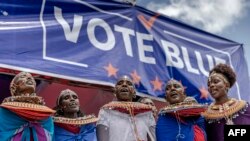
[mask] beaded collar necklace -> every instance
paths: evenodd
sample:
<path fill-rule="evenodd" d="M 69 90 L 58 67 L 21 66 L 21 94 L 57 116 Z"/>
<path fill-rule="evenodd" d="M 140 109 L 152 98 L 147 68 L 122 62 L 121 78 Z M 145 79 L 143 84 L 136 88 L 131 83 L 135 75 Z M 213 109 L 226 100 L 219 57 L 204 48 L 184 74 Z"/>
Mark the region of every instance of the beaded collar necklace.
<path fill-rule="evenodd" d="M 205 108 L 208 106 L 204 104 L 202 104 L 191 102 L 187 101 L 189 102 L 183 102 L 175 104 L 173 104 L 166 106 L 160 110 L 164 113 L 165 112 L 179 111 L 178 110 L 193 108 Z"/>
<path fill-rule="evenodd" d="M 233 98 L 223 104 L 218 105 L 214 103 L 213 103 L 208 107 L 207 111 L 204 112 L 203 115 L 208 121 L 210 123 L 214 122 L 215 121 L 219 121 L 219 120 L 224 118 L 226 120 L 226 124 L 234 124 L 232 119 L 236 116 L 233 116 L 236 114 L 247 106 L 247 105 L 246 101 L 240 100 L 238 100 Z"/>
<path fill-rule="evenodd" d="M 1 105 L 1 107 L 10 108 L 10 109 L 13 108 L 18 109 L 22 110 L 21 109 L 25 110 L 26 108 L 26 110 L 37 111 L 52 113 L 56 112 L 55 111 L 47 107 L 47 106 L 30 103 L 22 102 L 3 102 Z"/>
<path fill-rule="evenodd" d="M 27 103 L 39 105 L 45 105 L 44 99 L 42 97 L 38 96 L 37 97 L 34 93 L 33 95 L 26 95 L 16 96 L 12 96 L 8 97 L 3 100 L 3 103 L 8 102 L 18 102 Z"/>
<path fill-rule="evenodd" d="M 104 109 L 108 109 L 117 110 L 123 112 L 123 111 L 127 113 L 128 112 L 132 111 L 137 112 L 141 111 L 143 112 L 148 111 L 152 111 L 153 109 L 153 107 L 149 105 L 144 104 L 137 102 L 122 102 L 114 101 L 116 102 L 111 102 L 107 104 L 102 107 Z"/>
<path fill-rule="evenodd" d="M 86 116 L 76 118 L 72 118 L 60 117 L 53 117 L 54 122 L 56 123 L 60 123 L 74 125 L 80 125 L 78 126 L 91 123 L 98 121 L 98 118 L 95 117 L 95 115 L 84 115 Z"/>

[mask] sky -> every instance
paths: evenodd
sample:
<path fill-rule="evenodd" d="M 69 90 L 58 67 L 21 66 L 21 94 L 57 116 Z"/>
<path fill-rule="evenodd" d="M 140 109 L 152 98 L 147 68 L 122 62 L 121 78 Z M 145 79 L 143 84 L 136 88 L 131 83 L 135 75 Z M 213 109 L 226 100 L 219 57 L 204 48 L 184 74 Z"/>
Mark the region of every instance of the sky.
<path fill-rule="evenodd" d="M 211 33 L 231 40 L 240 43 L 244 45 L 244 52 L 248 67 L 249 75 L 250 77 L 250 0 L 136 0 L 136 5 L 140 6 L 153 11 L 166 15 L 170 17 L 181 21 L 192 26 L 197 27 L 200 29 Z M 115 0 L 118 1 L 125 1 L 123 0 Z M 132 0 L 126 0 L 129 1 L 134 1 Z"/>

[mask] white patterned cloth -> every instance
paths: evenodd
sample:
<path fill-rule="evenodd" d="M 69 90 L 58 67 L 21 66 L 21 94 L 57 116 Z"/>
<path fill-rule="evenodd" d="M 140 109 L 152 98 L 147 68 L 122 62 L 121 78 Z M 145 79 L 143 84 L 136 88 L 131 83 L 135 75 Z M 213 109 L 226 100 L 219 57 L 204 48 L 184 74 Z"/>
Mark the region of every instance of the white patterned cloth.
<path fill-rule="evenodd" d="M 99 120 L 96 125 L 102 125 L 106 126 L 109 131 L 109 141 L 136 141 L 136 136 L 134 130 L 134 128 L 131 116 L 128 114 L 120 112 L 115 110 L 109 109 L 101 109 L 99 113 Z M 155 135 L 154 134 L 156 133 L 151 134 L 150 132 L 153 128 L 153 132 L 154 131 L 156 123 L 152 112 L 150 111 L 151 112 L 146 112 L 135 115 L 134 118 L 139 136 L 140 140 L 147 141 L 147 134 L 151 135 L 154 138 L 150 140 L 154 140 Z"/>

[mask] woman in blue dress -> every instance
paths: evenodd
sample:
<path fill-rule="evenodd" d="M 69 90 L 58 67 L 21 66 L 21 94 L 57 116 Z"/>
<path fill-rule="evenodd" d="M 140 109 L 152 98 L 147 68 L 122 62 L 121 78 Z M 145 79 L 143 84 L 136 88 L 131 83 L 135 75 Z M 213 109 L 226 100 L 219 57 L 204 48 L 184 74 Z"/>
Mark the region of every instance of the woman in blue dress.
<path fill-rule="evenodd" d="M 69 89 L 68 89 L 61 91 L 61 92 L 57 100 L 56 113 L 54 117 L 55 128 L 54 131 L 54 140 L 57 141 L 96 141 L 96 128 L 94 123 L 95 121 L 96 123 L 97 119 L 94 115 L 84 115 L 80 110 L 80 106 L 78 96 L 75 92 Z"/>
<path fill-rule="evenodd" d="M 179 81 L 172 79 L 167 83 L 165 91 L 166 99 L 166 100 L 169 104 L 160 110 L 158 120 L 156 126 L 156 133 L 157 141 L 205 141 L 206 139 L 205 126 L 204 127 L 205 122 L 204 118 L 201 116 L 201 112 L 205 111 L 207 106 L 205 105 L 198 104 L 196 100 L 192 97 L 187 97 L 185 93 L 185 88 Z"/>

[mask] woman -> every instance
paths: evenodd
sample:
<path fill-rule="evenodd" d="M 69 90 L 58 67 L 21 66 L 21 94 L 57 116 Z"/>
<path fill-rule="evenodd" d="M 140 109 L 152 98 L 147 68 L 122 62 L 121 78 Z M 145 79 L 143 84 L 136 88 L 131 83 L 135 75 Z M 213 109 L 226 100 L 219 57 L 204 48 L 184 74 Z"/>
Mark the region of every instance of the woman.
<path fill-rule="evenodd" d="M 156 120 L 157 116 L 157 109 L 152 99 L 151 99 L 147 97 L 141 97 L 138 101 L 138 102 L 148 105 L 152 106 L 153 110 L 153 114 Z"/>
<path fill-rule="evenodd" d="M 131 79 L 127 76 L 123 76 L 116 82 L 114 93 L 118 101 L 111 102 L 107 104 L 102 107 L 99 113 L 99 120 L 97 123 L 97 135 L 98 141 L 142 141 L 155 140 L 155 122 L 152 111 L 152 107 L 148 105 L 143 104 L 136 102 L 131 102 L 136 95 L 135 88 L 133 84 Z"/>
<path fill-rule="evenodd" d="M 248 103 L 247 102 L 243 100 L 239 100 L 232 98 L 229 97 L 228 94 L 229 89 L 233 86 L 236 80 L 236 75 L 232 68 L 229 66 L 225 64 L 218 64 L 210 71 L 208 81 L 208 90 L 210 94 L 214 99 L 215 101 L 209 105 L 209 106 L 206 112 L 204 114 L 205 119 L 206 117 L 207 123 L 207 129 L 208 141 L 223 141 L 224 139 L 224 125 L 227 124 L 233 124 L 237 125 L 250 124 L 250 107 L 248 107 Z"/>
<path fill-rule="evenodd" d="M 96 141 L 96 129 L 94 124 L 93 123 L 97 121 L 97 117 L 96 119 L 94 115 L 86 115 L 84 116 L 79 107 L 80 107 L 78 96 L 74 91 L 68 89 L 61 91 L 61 92 L 57 100 L 56 113 L 54 117 L 55 127 L 54 137 L 55 141 Z"/>
<path fill-rule="evenodd" d="M 185 90 L 182 84 L 179 82 L 173 79 L 172 79 L 167 83 L 165 91 L 166 101 L 170 104 L 160 110 L 156 127 L 156 133 L 157 141 L 171 141 L 175 140 L 182 141 L 205 141 L 206 139 L 206 135 L 204 129 L 204 119 L 199 115 L 206 109 L 206 105 L 199 105 L 195 99 L 191 97 L 187 97 L 183 90 Z"/>
<path fill-rule="evenodd" d="M 55 111 L 45 106 L 44 105 L 44 101 L 42 97 L 38 97 L 35 93 L 36 83 L 34 79 L 30 73 L 25 72 L 21 72 L 15 76 L 12 81 L 10 85 L 11 96 L 4 99 L 1 105 L 0 112 L 0 139 L 3 141 L 10 141 L 8 140 L 17 141 L 28 141 L 32 140 L 36 141 L 40 140 L 47 141 L 51 141 L 53 136 L 54 129 L 53 122 L 51 116 Z"/>

